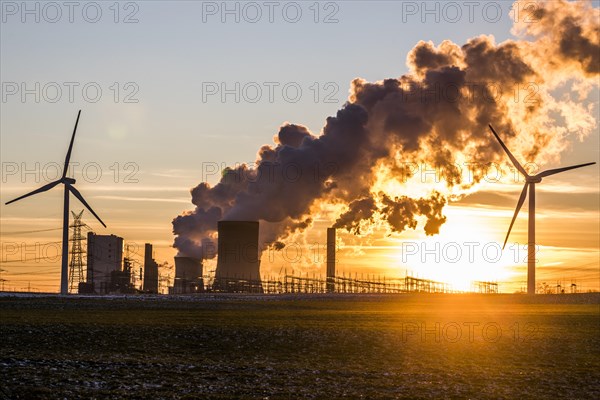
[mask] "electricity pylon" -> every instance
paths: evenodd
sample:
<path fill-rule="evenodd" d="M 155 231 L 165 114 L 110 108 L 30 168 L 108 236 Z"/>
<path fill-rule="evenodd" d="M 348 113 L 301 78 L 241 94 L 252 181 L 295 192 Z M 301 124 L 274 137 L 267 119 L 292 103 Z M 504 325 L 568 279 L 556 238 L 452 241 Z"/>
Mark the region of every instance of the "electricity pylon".
<path fill-rule="evenodd" d="M 71 210 L 71 212 L 74 218 L 74 223 L 69 227 L 73 228 L 73 235 L 71 240 L 72 244 L 71 251 L 70 250 L 71 258 L 69 268 L 69 293 L 78 293 L 79 283 L 84 282 L 82 253 L 84 253 L 81 243 L 83 239 L 81 233 L 81 227 L 86 225 L 81 220 L 84 210 L 82 210 L 77 214 Z"/>

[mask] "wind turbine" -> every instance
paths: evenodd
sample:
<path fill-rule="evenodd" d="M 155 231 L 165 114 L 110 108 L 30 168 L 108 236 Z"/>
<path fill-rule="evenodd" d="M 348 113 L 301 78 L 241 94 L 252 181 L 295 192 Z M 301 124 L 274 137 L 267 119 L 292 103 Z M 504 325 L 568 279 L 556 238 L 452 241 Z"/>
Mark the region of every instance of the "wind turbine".
<path fill-rule="evenodd" d="M 47 191 L 62 183 L 64 187 L 63 230 L 62 249 L 61 282 L 61 294 L 64 295 L 68 294 L 68 248 L 69 216 L 69 192 L 71 192 L 98 220 L 105 228 L 106 226 L 100 218 L 92 209 L 77 189 L 73 186 L 77 180 L 66 176 L 68 169 L 70 158 L 81 110 L 79 110 L 66 157 L 62 176 L 60 179 L 43 186 L 31 192 L 5 203 L 6 205 L 36 194 Z"/>
<path fill-rule="evenodd" d="M 504 242 L 503 249 L 506 245 L 512 228 L 518 214 L 527 196 L 527 192 L 529 188 L 528 225 L 528 247 L 527 293 L 531 295 L 535 294 L 535 185 L 542 182 L 542 178 L 570 170 L 595 164 L 597 163 L 593 162 L 543 171 L 535 175 L 529 175 L 508 149 L 494 129 L 491 125 L 488 126 L 518 171 L 525 176 L 526 181 L 517 204 L 515 212 L 511 222 Z"/>

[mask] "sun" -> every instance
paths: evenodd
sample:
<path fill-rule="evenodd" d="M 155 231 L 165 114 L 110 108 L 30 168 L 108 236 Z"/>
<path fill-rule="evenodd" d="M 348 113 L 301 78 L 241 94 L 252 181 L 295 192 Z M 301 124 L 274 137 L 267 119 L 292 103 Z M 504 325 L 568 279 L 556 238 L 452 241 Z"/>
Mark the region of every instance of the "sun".
<path fill-rule="evenodd" d="M 410 273 L 419 277 L 452 284 L 452 290 L 466 291 L 470 290 L 472 281 L 490 281 L 501 282 L 506 281 L 510 278 L 511 272 L 510 266 L 514 265 L 510 252 L 502 250 L 501 246 L 494 234 L 495 229 L 491 225 L 495 219 L 491 215 L 486 215 L 487 211 L 471 207 L 463 207 L 448 205 L 444 213 L 448 218 L 446 223 L 442 226 L 438 235 L 428 236 L 421 234 L 413 239 L 401 241 L 396 258 Z"/>

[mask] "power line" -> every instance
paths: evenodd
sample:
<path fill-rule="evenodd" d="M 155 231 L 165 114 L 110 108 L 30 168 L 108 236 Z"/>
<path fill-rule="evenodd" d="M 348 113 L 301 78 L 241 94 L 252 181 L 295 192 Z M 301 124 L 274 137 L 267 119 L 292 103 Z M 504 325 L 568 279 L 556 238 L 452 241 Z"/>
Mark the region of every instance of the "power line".
<path fill-rule="evenodd" d="M 10 276 L 15 275 L 29 275 L 33 276 L 44 275 L 60 274 L 60 271 L 36 271 L 35 273 L 29 272 L 8 273 L 6 273 L 2 276 L 7 276 L 7 278 L 10 278 Z M 6 279 L 9 280 L 11 279 Z"/>
<path fill-rule="evenodd" d="M 32 230 L 26 231 L 16 231 L 2 232 L 4 236 L 5 235 L 17 235 L 33 233 L 46 232 L 60 230 L 63 228 L 51 228 L 49 229 Z"/>

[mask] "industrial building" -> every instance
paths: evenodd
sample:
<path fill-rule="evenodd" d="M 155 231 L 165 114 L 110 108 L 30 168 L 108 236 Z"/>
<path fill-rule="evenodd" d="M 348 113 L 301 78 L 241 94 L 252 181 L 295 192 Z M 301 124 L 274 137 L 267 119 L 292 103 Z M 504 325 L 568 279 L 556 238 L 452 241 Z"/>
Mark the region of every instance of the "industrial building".
<path fill-rule="evenodd" d="M 153 255 L 153 249 L 152 244 L 146 243 L 145 246 L 144 260 L 143 275 L 143 291 L 147 293 L 158 293 L 158 285 L 159 281 L 158 268 L 158 263 L 154 260 Z"/>
<path fill-rule="evenodd" d="M 190 257 L 175 256 L 175 275 L 174 286 L 170 288 L 169 293 L 172 294 L 197 293 L 204 291 L 203 271 L 202 260 Z"/>
<path fill-rule="evenodd" d="M 121 272 L 123 263 L 123 238 L 113 235 L 98 235 L 92 232 L 88 232 L 87 241 L 87 262 L 86 281 L 91 290 L 99 294 L 105 294 L 111 292 L 111 278 L 113 271 Z"/>
<path fill-rule="evenodd" d="M 247 291 L 256 292 L 262 292 L 262 286 L 260 272 L 259 239 L 259 221 L 218 221 L 218 255 L 216 271 L 212 289 L 216 291 L 233 292 Z"/>
<path fill-rule="evenodd" d="M 287 270 L 276 279 L 260 276 L 259 221 L 218 221 L 217 265 L 213 276 L 210 270 L 205 278 L 203 260 L 198 258 L 179 256 L 175 257 L 175 274 L 173 286 L 169 288 L 169 294 L 191 294 L 204 292 L 251 293 L 408 293 L 416 292 L 433 293 L 452 293 L 456 291 L 449 284 L 407 275 L 403 278 L 392 278 L 370 275 L 337 275 L 336 252 L 336 229 L 327 228 L 326 239 L 326 265 L 325 276 L 302 274 L 288 274 Z M 128 251 L 124 251 L 124 239 L 114 235 L 99 235 L 89 232 L 87 242 L 87 281 L 79 283 L 79 293 L 95 293 L 99 294 L 120 293 L 140 293 L 134 287 L 132 279 L 134 272 L 133 262 Z M 159 293 L 159 278 L 158 264 L 153 257 L 153 244 L 145 243 L 143 266 L 139 271 L 139 279 L 144 281 L 139 289 L 145 293 Z M 479 282 L 474 282 L 471 291 L 482 293 L 498 293 L 498 284 L 494 282 Z M 202 244 L 204 255 L 212 260 L 215 249 L 213 239 L 203 239 Z"/>

